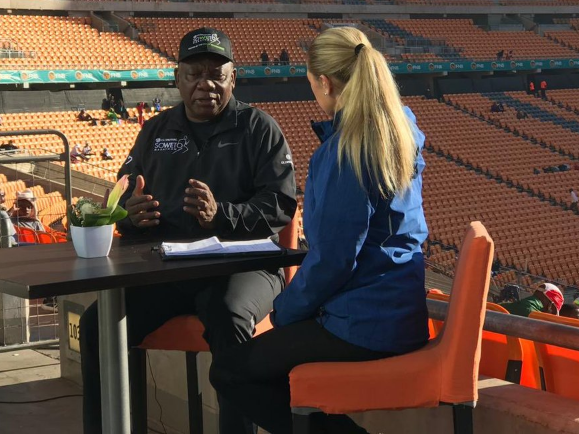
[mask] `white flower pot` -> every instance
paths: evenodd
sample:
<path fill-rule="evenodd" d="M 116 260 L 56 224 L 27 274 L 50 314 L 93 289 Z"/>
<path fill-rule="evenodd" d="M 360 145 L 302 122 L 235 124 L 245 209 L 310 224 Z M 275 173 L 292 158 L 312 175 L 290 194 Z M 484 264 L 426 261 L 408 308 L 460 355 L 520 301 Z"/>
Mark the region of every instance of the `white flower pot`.
<path fill-rule="evenodd" d="M 78 256 L 84 258 L 90 258 L 105 257 L 109 255 L 112 243 L 114 229 L 114 225 L 103 225 L 105 226 L 87 227 L 70 226 L 71 236 L 75 250 Z"/>

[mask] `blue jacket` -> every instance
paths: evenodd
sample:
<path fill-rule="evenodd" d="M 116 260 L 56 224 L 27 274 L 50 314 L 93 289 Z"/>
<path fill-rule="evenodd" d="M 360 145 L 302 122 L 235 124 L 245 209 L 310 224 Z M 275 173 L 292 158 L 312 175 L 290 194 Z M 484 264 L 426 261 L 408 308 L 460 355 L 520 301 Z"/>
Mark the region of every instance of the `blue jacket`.
<path fill-rule="evenodd" d="M 303 222 L 309 250 L 298 272 L 288 286 L 274 301 L 274 310 L 271 316 L 274 326 L 282 326 L 315 317 L 329 331 L 347 342 L 376 351 L 403 353 L 414 350 L 424 345 L 428 341 L 427 313 L 424 283 L 424 262 L 420 247 L 428 233 L 422 206 L 422 174 L 425 164 L 421 152 L 424 142 L 424 135 L 415 124 L 415 117 L 409 108 L 404 110 L 413 123 L 417 148 L 416 173 L 408 190 L 402 195 L 382 198 L 367 176 L 362 188 L 346 158 L 339 169 L 337 158 L 338 136 L 332 121 L 312 125 L 323 143 L 314 153 L 310 162 L 305 194 Z"/>

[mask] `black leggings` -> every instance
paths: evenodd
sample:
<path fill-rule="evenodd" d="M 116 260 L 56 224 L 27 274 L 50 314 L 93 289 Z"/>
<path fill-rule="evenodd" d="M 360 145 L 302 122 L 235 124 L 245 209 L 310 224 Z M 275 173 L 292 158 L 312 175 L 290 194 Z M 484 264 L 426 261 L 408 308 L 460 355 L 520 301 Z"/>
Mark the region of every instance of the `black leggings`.
<path fill-rule="evenodd" d="M 272 308 L 273 300 L 283 287 L 283 273 L 271 274 L 264 271 L 257 271 L 216 278 L 209 278 L 163 285 L 155 285 L 131 288 L 126 291 L 126 304 L 128 340 L 130 346 L 138 345 L 150 333 L 175 316 L 190 314 L 197 314 L 205 327 L 204 337 L 214 355 L 228 347 L 251 338 L 255 325 L 269 313 Z M 80 322 L 80 341 L 82 362 L 83 392 L 83 422 L 85 434 L 98 434 L 102 433 L 99 358 L 98 321 L 97 302 L 85 311 Z M 234 409 L 222 404 L 220 398 L 220 422 L 224 430 L 229 426 L 237 433 L 253 432 L 251 425 Z"/>
<path fill-rule="evenodd" d="M 220 395 L 256 424 L 272 434 L 292 434 L 292 418 L 290 404 L 289 372 L 297 365 L 313 362 L 350 361 L 366 361 L 392 356 L 393 354 L 373 351 L 349 343 L 337 337 L 325 329 L 316 321 L 312 319 L 272 330 L 248 341 L 230 348 L 215 356 L 210 371 L 210 381 Z M 345 415 L 330 415 L 316 414 L 317 423 L 324 426 L 322 433 L 366 433 Z M 221 431 L 220 434 L 237 434 L 232 431 Z"/>

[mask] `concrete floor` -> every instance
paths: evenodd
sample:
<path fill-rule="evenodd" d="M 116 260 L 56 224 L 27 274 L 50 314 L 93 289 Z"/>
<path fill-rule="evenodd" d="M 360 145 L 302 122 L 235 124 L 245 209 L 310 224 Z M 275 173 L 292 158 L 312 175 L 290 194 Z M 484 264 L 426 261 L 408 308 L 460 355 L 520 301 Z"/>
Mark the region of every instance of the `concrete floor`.
<path fill-rule="evenodd" d="M 1 422 L 0 433 L 5 434 L 16 434 L 39 433 L 47 434 L 82 433 L 82 390 L 77 386 L 60 378 L 59 350 L 56 348 L 44 350 L 25 350 L 0 354 L 0 418 Z M 66 395 L 75 395 L 70 397 L 55 399 Z M 30 401 L 48 400 L 41 402 Z"/>

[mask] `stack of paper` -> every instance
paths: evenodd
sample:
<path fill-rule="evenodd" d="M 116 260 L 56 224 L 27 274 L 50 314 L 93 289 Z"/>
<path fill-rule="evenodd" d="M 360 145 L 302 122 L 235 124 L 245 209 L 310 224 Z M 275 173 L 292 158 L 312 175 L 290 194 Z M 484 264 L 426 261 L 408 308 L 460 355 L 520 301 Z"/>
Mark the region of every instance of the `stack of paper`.
<path fill-rule="evenodd" d="M 202 256 L 215 254 L 219 255 L 251 253 L 259 254 L 260 253 L 281 253 L 282 249 L 269 238 L 265 239 L 230 242 L 222 242 L 216 237 L 188 243 L 174 243 L 162 242 L 161 248 L 165 256 Z"/>

